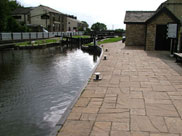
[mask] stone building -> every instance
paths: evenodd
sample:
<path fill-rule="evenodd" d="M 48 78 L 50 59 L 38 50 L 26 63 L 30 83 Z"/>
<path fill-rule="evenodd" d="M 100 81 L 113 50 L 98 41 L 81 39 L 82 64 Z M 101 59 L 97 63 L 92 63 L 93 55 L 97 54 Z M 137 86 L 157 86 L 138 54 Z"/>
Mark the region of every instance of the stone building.
<path fill-rule="evenodd" d="M 182 1 L 180 0 L 168 0 L 160 5 L 158 9 L 155 11 L 126 11 L 126 14 L 124 23 L 126 24 L 126 46 L 136 45 L 141 46 L 145 46 L 143 47 L 147 50 L 170 50 L 170 40 L 167 36 L 167 25 L 170 24 L 177 24 L 178 26 L 178 35 L 176 39 L 174 40 L 176 48 L 180 49 L 179 48 L 180 43 L 178 39 L 179 39 L 180 31 L 180 19 L 182 15 L 182 11 L 180 10 L 182 7 Z"/>
<path fill-rule="evenodd" d="M 25 7 L 27 8 L 19 7 L 21 8 L 17 8 L 12 14 L 13 17 L 19 22 L 27 24 L 30 24 L 30 11 L 33 9 L 30 7 Z"/>
<path fill-rule="evenodd" d="M 60 32 L 73 31 L 77 31 L 81 23 L 76 17 L 62 13 L 58 11 L 47 6 L 41 5 L 37 7 L 25 8 L 17 8 L 12 14 L 12 15 L 17 21 L 25 24 L 30 26 L 41 26 L 46 29 L 50 32 Z"/>
<path fill-rule="evenodd" d="M 81 27 L 83 23 L 81 21 L 77 20 L 77 17 L 68 15 L 67 18 L 67 31 L 78 31 L 78 27 L 79 29 Z"/>

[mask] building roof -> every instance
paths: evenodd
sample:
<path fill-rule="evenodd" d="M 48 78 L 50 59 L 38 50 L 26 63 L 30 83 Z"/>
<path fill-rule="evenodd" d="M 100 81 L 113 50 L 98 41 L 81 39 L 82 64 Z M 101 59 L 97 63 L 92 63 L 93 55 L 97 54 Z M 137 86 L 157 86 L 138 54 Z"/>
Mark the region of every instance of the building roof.
<path fill-rule="evenodd" d="M 151 17 L 155 14 L 155 11 L 126 11 L 126 13 L 124 23 L 144 23 Z"/>
<path fill-rule="evenodd" d="M 173 19 L 176 23 L 180 23 L 180 21 L 168 8 L 164 7 L 160 8 L 154 13 L 156 14 L 154 14 L 145 22 L 148 23 L 154 19 L 154 18 L 158 16 L 163 12 L 164 12 Z"/>
<path fill-rule="evenodd" d="M 12 14 L 14 15 L 21 14 L 27 14 L 34 8 L 30 7 L 22 7 L 15 9 Z"/>
<path fill-rule="evenodd" d="M 64 14 L 60 12 L 47 6 L 42 5 L 38 6 L 41 7 L 46 10 L 50 12 L 60 14 Z"/>

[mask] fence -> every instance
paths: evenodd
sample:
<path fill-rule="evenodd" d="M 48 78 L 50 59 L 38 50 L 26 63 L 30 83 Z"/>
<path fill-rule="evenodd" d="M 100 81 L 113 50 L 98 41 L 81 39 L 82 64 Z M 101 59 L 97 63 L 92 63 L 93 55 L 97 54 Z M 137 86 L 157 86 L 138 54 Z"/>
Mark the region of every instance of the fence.
<path fill-rule="evenodd" d="M 49 33 L 43 32 L 27 32 L 23 33 L 19 32 L 19 33 L 17 32 L 15 33 L 0 33 L 0 41 L 4 41 L 19 40 L 31 40 L 48 38 L 52 38 L 56 36 L 69 36 L 73 35 L 71 36 L 78 35 L 83 35 L 83 32 L 47 32 Z"/>

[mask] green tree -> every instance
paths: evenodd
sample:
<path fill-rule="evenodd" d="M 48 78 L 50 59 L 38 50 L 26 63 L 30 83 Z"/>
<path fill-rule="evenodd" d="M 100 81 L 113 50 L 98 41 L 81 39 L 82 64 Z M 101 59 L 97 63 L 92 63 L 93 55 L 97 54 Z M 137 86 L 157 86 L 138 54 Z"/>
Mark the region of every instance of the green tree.
<path fill-rule="evenodd" d="M 86 21 L 82 21 L 83 25 L 83 27 L 88 28 L 89 26 L 87 22 Z"/>
<path fill-rule="evenodd" d="M 7 22 L 7 18 L 9 15 L 10 14 L 9 9 L 9 1 L 7 0 L 0 0 L 0 32 L 5 31 L 6 30 Z"/>
<path fill-rule="evenodd" d="M 87 22 L 86 21 L 82 21 L 82 25 L 77 29 L 80 31 L 86 31 L 86 30 L 89 26 Z"/>
<path fill-rule="evenodd" d="M 25 28 L 24 30 L 24 26 L 22 26 L 17 22 L 16 21 L 11 15 L 14 10 L 19 7 L 21 7 L 21 6 L 17 1 L 9 0 L 0 0 L 0 32 L 10 32 L 12 31 L 17 32 L 23 30 L 23 31 L 27 29 Z"/>
<path fill-rule="evenodd" d="M 100 31 L 107 30 L 107 28 L 105 24 L 97 22 L 98 23 L 93 24 L 91 27 L 92 30 L 95 31 Z"/>
<path fill-rule="evenodd" d="M 22 7 L 20 3 L 15 0 L 16 1 L 11 0 L 10 2 L 9 0 L 9 8 L 10 12 L 12 12 L 17 8 Z"/>

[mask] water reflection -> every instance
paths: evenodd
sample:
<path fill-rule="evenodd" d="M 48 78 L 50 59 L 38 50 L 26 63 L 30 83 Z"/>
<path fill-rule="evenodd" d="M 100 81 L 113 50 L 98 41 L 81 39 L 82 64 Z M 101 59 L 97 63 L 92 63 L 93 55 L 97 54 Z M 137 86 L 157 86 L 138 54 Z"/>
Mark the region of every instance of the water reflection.
<path fill-rule="evenodd" d="M 69 48 L 64 47 L 62 48 L 58 47 L 42 49 L 38 50 L 23 50 L 15 51 L 13 50 L 0 52 L 0 131 L 0 135 L 7 136 L 23 136 L 28 134 L 30 136 L 45 136 L 49 134 L 61 116 L 64 112 L 66 108 L 71 102 L 77 92 L 81 89 L 85 82 L 87 80 L 99 57 L 97 54 L 93 55 L 89 54 L 74 46 L 70 46 Z"/>

